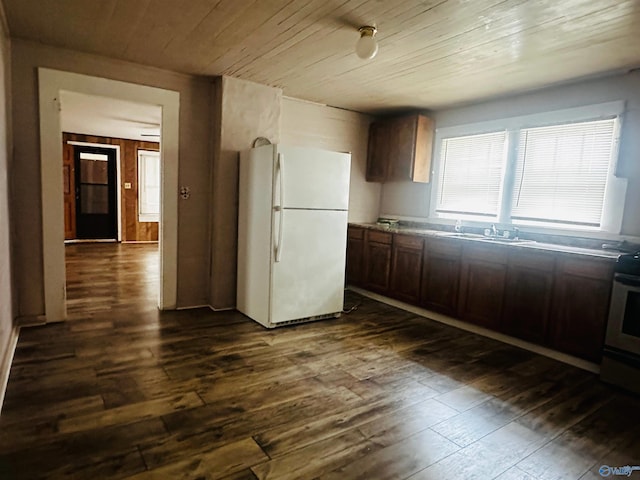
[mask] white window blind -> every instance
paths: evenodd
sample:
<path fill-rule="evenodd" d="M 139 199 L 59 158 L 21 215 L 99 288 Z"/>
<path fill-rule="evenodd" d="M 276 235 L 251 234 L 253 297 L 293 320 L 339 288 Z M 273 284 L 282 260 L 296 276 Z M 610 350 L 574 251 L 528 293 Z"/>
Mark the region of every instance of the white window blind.
<path fill-rule="evenodd" d="M 601 225 L 609 165 L 614 151 L 616 119 L 604 120 L 522 129 L 519 136 L 519 147 L 516 166 L 511 217 L 515 221 L 597 227 Z"/>
<path fill-rule="evenodd" d="M 139 208 L 138 215 L 140 222 L 158 222 L 160 210 L 160 159 L 159 152 L 152 151 L 138 150 L 138 204 Z"/>
<path fill-rule="evenodd" d="M 450 138 L 442 140 L 440 177 L 436 212 L 443 214 L 464 215 L 475 215 L 485 217 L 497 217 L 500 206 L 501 188 L 506 151 L 507 135 L 505 131 L 484 134 Z"/>

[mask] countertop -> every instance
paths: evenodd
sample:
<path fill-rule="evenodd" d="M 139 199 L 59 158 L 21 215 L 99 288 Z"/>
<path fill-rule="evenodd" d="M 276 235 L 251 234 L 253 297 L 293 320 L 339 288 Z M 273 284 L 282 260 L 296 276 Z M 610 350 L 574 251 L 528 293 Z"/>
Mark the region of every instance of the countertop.
<path fill-rule="evenodd" d="M 373 223 L 351 223 L 348 225 L 369 229 L 393 233 L 404 234 L 408 234 L 429 237 L 447 238 L 460 241 L 481 244 L 503 245 L 510 248 L 526 250 L 531 250 L 564 253 L 615 260 L 622 253 L 617 251 L 577 247 L 573 246 L 533 241 L 524 241 L 520 243 L 514 243 L 498 241 L 479 236 L 475 237 L 466 237 L 454 236 L 453 232 L 422 228 L 398 226 L 399 227 L 389 227 L 383 226 Z"/>

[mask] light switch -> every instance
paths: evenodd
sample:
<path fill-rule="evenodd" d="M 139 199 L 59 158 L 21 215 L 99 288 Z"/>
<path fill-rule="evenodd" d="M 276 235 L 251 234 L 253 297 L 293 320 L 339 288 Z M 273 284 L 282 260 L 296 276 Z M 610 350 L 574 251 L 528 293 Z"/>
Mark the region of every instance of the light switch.
<path fill-rule="evenodd" d="M 132 184 L 129 182 L 125 182 L 124 184 L 124 188 L 126 189 L 130 189 L 132 188 Z"/>

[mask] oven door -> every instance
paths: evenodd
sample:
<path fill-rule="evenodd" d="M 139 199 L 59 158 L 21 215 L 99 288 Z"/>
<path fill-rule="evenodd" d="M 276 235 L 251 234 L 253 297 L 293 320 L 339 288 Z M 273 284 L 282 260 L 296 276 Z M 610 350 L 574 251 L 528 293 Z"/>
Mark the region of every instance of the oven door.
<path fill-rule="evenodd" d="M 640 276 L 616 273 L 614 278 L 605 344 L 640 356 Z"/>

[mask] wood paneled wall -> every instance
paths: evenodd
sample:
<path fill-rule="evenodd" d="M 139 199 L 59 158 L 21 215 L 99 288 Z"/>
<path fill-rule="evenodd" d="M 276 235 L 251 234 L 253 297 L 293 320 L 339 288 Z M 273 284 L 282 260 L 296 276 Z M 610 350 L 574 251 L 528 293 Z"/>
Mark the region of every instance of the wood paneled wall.
<path fill-rule="evenodd" d="M 66 142 L 73 141 L 120 146 L 121 196 L 122 205 L 120 223 L 122 234 L 122 241 L 158 241 L 158 222 L 138 222 L 138 188 L 137 153 L 139 149 L 159 151 L 159 143 L 124 139 L 111 138 L 70 133 L 63 133 L 63 144 L 64 168 L 71 168 L 70 177 L 74 178 L 73 169 L 73 146 Z M 70 225 L 66 222 L 75 220 L 75 202 L 68 202 L 65 194 L 65 235 L 66 239 L 75 238 L 75 225 Z M 131 189 L 124 189 L 125 183 L 131 183 Z"/>

